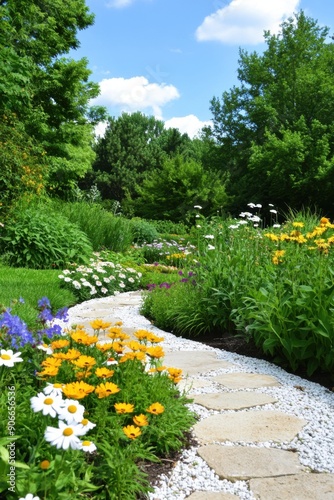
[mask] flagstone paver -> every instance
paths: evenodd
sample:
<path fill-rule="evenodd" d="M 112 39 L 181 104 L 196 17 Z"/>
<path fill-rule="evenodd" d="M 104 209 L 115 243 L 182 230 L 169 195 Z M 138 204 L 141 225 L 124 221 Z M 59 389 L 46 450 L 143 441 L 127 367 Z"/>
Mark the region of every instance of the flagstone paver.
<path fill-rule="evenodd" d="M 203 446 L 198 449 L 198 453 L 217 474 L 222 479 L 226 479 L 231 481 L 244 480 L 248 480 L 252 478 L 258 478 L 300 474 L 303 469 L 299 461 L 297 454 L 292 452 L 273 448 L 261 448 L 237 446 L 225 446 L 214 444 Z"/>
<path fill-rule="evenodd" d="M 213 378 L 213 380 L 230 389 L 238 389 L 255 388 L 277 386 L 281 385 L 278 380 L 274 377 L 269 375 L 248 373 L 240 372 L 235 373 L 231 373 L 219 375 Z"/>
<path fill-rule="evenodd" d="M 164 364 L 181 368 L 184 376 L 208 372 L 219 369 L 228 369 L 236 366 L 233 364 L 217 358 L 217 354 L 215 352 L 205 351 L 169 351 L 165 348 Z"/>
<path fill-rule="evenodd" d="M 186 500 L 235 500 L 240 498 L 230 493 L 220 492 L 198 491 L 197 491 L 188 496 Z"/>
<path fill-rule="evenodd" d="M 279 442 L 290 441 L 301 431 L 306 422 L 305 420 L 287 414 L 282 412 L 266 410 L 253 410 L 247 411 L 244 410 L 236 412 L 212 415 L 195 424 L 194 429 L 195 436 L 202 443 L 208 443 L 216 441 L 247 442 L 252 442 L 254 443 L 272 441 Z"/>
<path fill-rule="evenodd" d="M 193 396 L 194 402 L 203 406 L 208 409 L 219 410 L 235 410 L 248 408 L 262 405 L 271 404 L 277 402 L 277 399 L 267 394 L 257 392 L 253 392 L 237 391 L 239 392 L 227 393 L 229 392 L 218 393 L 202 394 Z"/>
<path fill-rule="evenodd" d="M 255 479 L 250 479 L 250 488 L 256 498 L 260 500 L 334 500 L 334 474 L 320 473 L 306 473 L 290 476 L 285 476 L 273 478 Z"/>

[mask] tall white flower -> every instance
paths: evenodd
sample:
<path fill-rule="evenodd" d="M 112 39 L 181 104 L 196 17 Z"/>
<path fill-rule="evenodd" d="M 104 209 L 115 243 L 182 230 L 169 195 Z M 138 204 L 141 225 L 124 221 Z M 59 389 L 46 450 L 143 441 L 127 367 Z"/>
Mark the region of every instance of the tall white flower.
<path fill-rule="evenodd" d="M 1 349 L 0 354 L 0 366 L 2 366 L 13 367 L 15 362 L 21 362 L 24 360 L 20 357 L 21 353 L 22 352 L 18 352 L 14 354 L 12 350 L 10 349 L 7 350 Z"/>
<path fill-rule="evenodd" d="M 97 425 L 84 418 L 78 423 L 77 428 L 77 436 L 84 435 L 90 430 L 92 429 Z"/>
<path fill-rule="evenodd" d="M 63 405 L 59 412 L 59 419 L 66 420 L 68 424 L 79 423 L 83 418 L 84 413 L 85 409 L 83 405 L 79 404 L 77 400 L 66 399 L 68 400 L 63 401 Z"/>
<path fill-rule="evenodd" d="M 61 396 L 53 395 L 47 395 L 41 392 L 36 396 L 32 397 L 30 400 L 33 411 L 36 412 L 42 411 L 43 415 L 49 415 L 54 418 L 60 410 L 62 405 L 63 401 Z"/>
<path fill-rule="evenodd" d="M 59 426 L 58 428 L 47 426 L 44 436 L 45 440 L 51 444 L 59 449 L 61 448 L 65 450 L 70 448 L 75 449 L 80 449 L 81 445 L 81 442 L 78 436 L 79 429 L 77 424 L 75 425 L 70 425 L 60 420 L 58 424 Z"/>
<path fill-rule="evenodd" d="M 95 444 L 93 442 L 89 441 L 85 441 L 81 442 L 81 449 L 86 452 L 92 453 L 93 452 L 97 449 Z"/>
<path fill-rule="evenodd" d="M 46 386 L 43 390 L 43 394 L 61 397 L 62 397 L 62 390 L 63 384 L 59 383 L 53 383 L 55 384 L 49 383 L 48 382 Z"/>

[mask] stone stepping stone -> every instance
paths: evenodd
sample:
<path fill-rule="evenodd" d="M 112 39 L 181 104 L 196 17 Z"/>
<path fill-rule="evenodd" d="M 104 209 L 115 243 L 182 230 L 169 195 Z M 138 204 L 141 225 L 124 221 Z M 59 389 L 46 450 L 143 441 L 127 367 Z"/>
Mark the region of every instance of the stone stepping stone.
<path fill-rule="evenodd" d="M 230 389 L 238 389 L 255 388 L 277 386 L 281 385 L 275 377 L 263 374 L 258 374 L 238 372 L 236 373 L 230 373 L 216 376 L 212 380 Z"/>
<path fill-rule="evenodd" d="M 200 389 L 202 388 L 209 387 L 213 384 L 208 380 L 201 379 L 197 379 L 189 377 L 189 378 L 180 381 L 177 386 L 180 391 L 189 392 L 196 389 Z"/>
<path fill-rule="evenodd" d="M 164 359 L 164 364 L 170 367 L 175 367 L 183 369 L 183 376 L 194 375 L 220 369 L 228 369 L 236 366 L 233 364 L 217 358 L 217 354 L 215 352 L 205 351 L 166 351 Z"/>
<path fill-rule="evenodd" d="M 200 447 L 197 451 L 200 457 L 204 459 L 207 463 L 218 475 L 222 479 L 226 479 L 234 482 L 240 480 L 248 480 L 254 478 L 263 478 L 299 474 L 303 469 L 296 453 L 274 448 L 234 447 L 212 444 L 206 446 Z"/>
<path fill-rule="evenodd" d="M 233 393 L 215 393 L 195 395 L 193 396 L 194 402 L 203 406 L 208 409 L 219 410 L 237 410 L 263 405 L 276 403 L 278 400 L 266 394 L 255 392 L 238 391 Z"/>
<path fill-rule="evenodd" d="M 191 494 L 191 495 L 187 497 L 187 500 L 235 500 L 239 498 L 239 497 L 229 493 L 222 492 L 200 491 L 196 491 Z"/>
<path fill-rule="evenodd" d="M 222 414 L 216 414 L 202 420 L 194 425 L 194 433 L 199 442 L 203 444 L 216 441 L 221 442 L 225 441 L 238 442 L 265 442 L 269 441 L 280 442 L 291 441 L 302 429 L 307 422 L 297 417 L 288 415 L 282 412 L 266 410 L 251 410 Z"/>
<path fill-rule="evenodd" d="M 250 490 L 258 500 L 266 500 L 270 499 L 281 500 L 334 500 L 334 474 L 322 473 L 304 473 L 295 475 L 278 477 L 274 478 L 254 479 L 250 479 Z"/>

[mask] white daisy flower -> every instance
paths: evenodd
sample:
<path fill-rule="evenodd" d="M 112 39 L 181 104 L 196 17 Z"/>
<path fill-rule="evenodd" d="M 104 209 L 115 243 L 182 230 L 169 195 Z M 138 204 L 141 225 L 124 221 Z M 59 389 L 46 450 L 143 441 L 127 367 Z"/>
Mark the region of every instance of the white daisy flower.
<path fill-rule="evenodd" d="M 202 209 L 202 206 L 198 205 L 195 205 L 194 208 L 198 209 Z"/>
<path fill-rule="evenodd" d="M 273 226 L 271 227 L 275 228 L 279 228 L 282 226 L 279 224 L 273 224 Z"/>
<path fill-rule="evenodd" d="M 64 280 L 66 282 L 70 282 L 73 280 L 69 277 L 65 277 Z"/>
<path fill-rule="evenodd" d="M 102 284 L 101 281 L 97 280 L 99 281 L 96 281 L 96 286 L 100 286 L 101 288 Z"/>
<path fill-rule="evenodd" d="M 78 428 L 77 433 L 78 436 L 84 435 L 90 430 L 92 429 L 97 425 L 84 418 L 78 423 L 77 428 Z"/>
<path fill-rule="evenodd" d="M 58 428 L 47 426 L 44 435 L 45 440 L 58 449 L 62 448 L 66 450 L 70 448 L 75 449 L 79 449 L 81 446 L 81 440 L 77 437 L 79 430 L 78 425 L 70 425 L 60 420 L 58 423 L 59 427 Z"/>
<path fill-rule="evenodd" d="M 59 413 L 59 419 L 66 420 L 68 424 L 79 423 L 83 419 L 83 415 L 85 410 L 84 406 L 78 403 L 78 401 L 70 399 L 66 399 L 68 400 L 63 401 L 63 406 L 58 413 Z"/>
<path fill-rule="evenodd" d="M 120 288 L 125 288 L 125 284 L 122 282 L 120 282 L 119 285 Z"/>
<path fill-rule="evenodd" d="M 30 493 L 25 496 L 26 497 L 22 497 L 18 500 L 40 500 L 40 497 L 36 496 L 34 496 L 34 495 Z"/>
<path fill-rule="evenodd" d="M 33 411 L 36 412 L 42 411 L 44 416 L 49 415 L 54 418 L 60 410 L 63 403 L 62 397 L 54 395 L 47 395 L 41 392 L 36 396 L 32 397 L 30 400 Z"/>
<path fill-rule="evenodd" d="M 101 290 L 102 293 L 105 294 L 108 292 L 108 289 L 104 287 L 102 287 Z"/>
<path fill-rule="evenodd" d="M 214 239 L 214 235 L 205 235 L 204 238 L 209 239 Z"/>
<path fill-rule="evenodd" d="M 110 282 L 110 278 L 104 277 L 103 280 L 105 283 L 109 283 Z"/>
<path fill-rule="evenodd" d="M 135 280 L 133 279 L 135 278 L 129 277 L 128 280 L 129 282 L 134 283 Z"/>
<path fill-rule="evenodd" d="M 22 352 L 18 352 L 14 354 L 12 350 L 10 349 L 7 350 L 1 349 L 0 354 L 0 366 L 2 366 L 13 367 L 15 362 L 21 362 L 24 360 L 20 357 L 21 353 Z"/>
<path fill-rule="evenodd" d="M 81 442 L 81 449 L 86 452 L 92 453 L 93 452 L 97 449 L 95 444 L 93 442 L 89 441 L 85 441 Z"/>
<path fill-rule="evenodd" d="M 43 389 L 43 393 L 47 395 L 62 397 L 62 388 L 63 384 L 57 383 L 51 384 L 53 383 L 47 383 L 47 386 Z"/>
<path fill-rule="evenodd" d="M 209 250 L 214 250 L 215 248 L 215 246 L 209 244 L 207 248 Z"/>
<path fill-rule="evenodd" d="M 53 350 L 46 344 L 40 344 L 42 345 L 38 345 L 37 348 L 43 351 L 47 354 L 52 354 L 53 352 Z"/>
<path fill-rule="evenodd" d="M 123 273 L 119 273 L 119 277 L 122 279 L 125 279 L 126 277 Z"/>

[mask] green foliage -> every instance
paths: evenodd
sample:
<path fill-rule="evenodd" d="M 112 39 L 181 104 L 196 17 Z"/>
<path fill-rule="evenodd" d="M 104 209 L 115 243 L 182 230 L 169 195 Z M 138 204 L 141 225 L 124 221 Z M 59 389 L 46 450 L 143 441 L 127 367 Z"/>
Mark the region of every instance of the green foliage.
<path fill-rule="evenodd" d="M 139 244 L 150 243 L 154 243 L 152 242 L 159 237 L 158 232 L 154 225 L 148 221 L 137 218 L 131 218 L 131 222 L 133 234 L 133 242 Z"/>
<path fill-rule="evenodd" d="M 90 115 L 88 102 L 99 94 L 98 85 L 89 81 L 90 71 L 87 67 L 88 61 L 83 59 L 77 61 L 62 57 L 70 51 L 78 47 L 77 31 L 87 28 L 93 23 L 93 16 L 89 12 L 84 0 L 63 0 L 36 2 L 9 0 L 0 4 L 0 18 L 2 28 L 0 38 L 0 117 L 15 115 L 21 126 L 20 133 L 22 137 L 12 135 L 10 142 L 5 144 L 3 155 L 11 155 L 14 145 L 18 150 L 16 158 L 25 150 L 24 143 L 30 145 L 37 141 L 47 154 L 44 160 L 48 167 L 49 178 L 49 191 L 66 196 L 72 190 L 76 182 L 90 167 L 95 156 L 92 150 L 94 118 L 101 113 L 95 109 Z M 10 185 L 10 176 L 5 181 Z M 5 169 L 3 175 L 11 173 Z"/>
<path fill-rule="evenodd" d="M 189 227 L 185 224 L 181 222 L 176 223 L 172 221 L 168 220 L 157 220 L 151 219 L 147 221 L 153 225 L 160 234 L 164 235 L 164 237 L 167 237 L 167 235 L 184 235 L 188 233 L 189 229 Z"/>
<path fill-rule="evenodd" d="M 29 137 L 21 123 L 12 114 L 0 116 L 0 202 L 7 212 L 14 201 L 20 198 L 28 199 L 34 194 L 41 196 L 44 191 L 44 187 L 47 175 L 46 168 L 46 163 L 43 150 L 34 140 Z"/>
<path fill-rule="evenodd" d="M 148 117 L 139 112 L 131 114 L 124 113 L 118 118 L 110 118 L 104 137 L 99 139 L 95 149 L 97 156 L 93 166 L 94 174 L 87 176 L 88 184 L 95 183 L 98 187 L 104 199 L 109 199 L 122 201 L 125 195 L 132 196 L 135 191 L 135 186 L 142 181 L 145 172 L 149 172 L 156 168 L 161 166 L 165 154 L 157 141 L 163 130 L 163 122 L 152 117 Z"/>
<path fill-rule="evenodd" d="M 27 267 L 35 269 L 47 269 L 64 267 L 67 263 L 72 261 L 83 262 L 87 261 L 92 251 L 91 245 L 85 234 L 75 225 L 69 222 L 67 218 L 57 213 L 43 209 L 42 205 L 12 212 L 6 223 L 3 233 L 0 238 L 1 251 L 5 254 L 6 263 L 15 267 Z"/>
<path fill-rule="evenodd" d="M 227 199 L 222 178 L 218 175 L 204 170 L 203 166 L 199 163 L 193 160 L 185 160 L 180 155 L 172 159 L 166 159 L 163 164 L 162 168 L 152 171 L 137 188 L 138 197 L 133 202 L 133 206 L 136 214 L 148 219 L 166 219 L 176 222 L 184 222 L 193 211 L 194 205 L 199 204 L 205 207 L 205 213 L 212 213 L 226 204 Z"/>
<path fill-rule="evenodd" d="M 241 50 L 238 73 L 240 84 L 222 95 L 221 100 L 214 98 L 210 104 L 213 115 L 213 135 L 219 148 L 221 170 L 228 173 L 227 193 L 231 196 L 229 207 L 234 213 L 244 207 L 251 197 L 264 204 L 270 202 L 283 209 L 287 206 L 297 209 L 307 206 L 317 207 L 326 213 L 332 211 L 333 207 L 330 187 L 333 181 L 334 159 L 333 125 L 332 121 L 334 88 L 333 80 L 334 44 L 328 42 L 329 29 L 318 25 L 316 21 L 307 17 L 302 11 L 282 23 L 280 33 L 275 35 L 265 31 L 264 40 L 268 48 L 261 55 Z"/>
<path fill-rule="evenodd" d="M 84 202 L 71 202 L 66 203 L 59 200 L 53 200 L 51 206 L 56 211 L 60 212 L 67 217 L 70 222 L 77 225 L 86 235 L 90 241 L 95 251 L 98 251 L 104 248 L 117 252 L 124 252 L 129 248 L 133 239 L 133 232 L 131 222 L 122 216 L 115 216 L 106 210 L 99 204 Z"/>
<path fill-rule="evenodd" d="M 196 286 L 187 283 L 187 293 L 182 292 L 182 284 L 151 288 L 145 299 L 142 311 L 159 326 L 187 337 L 206 333 L 222 335 L 226 332 L 242 335 L 247 339 L 252 338 L 259 347 L 281 365 L 292 370 L 305 369 L 309 375 L 319 370 L 334 375 L 334 325 L 332 314 L 334 303 L 334 255 L 332 251 L 334 225 L 326 218 L 320 218 L 309 214 L 290 211 L 288 219 L 282 228 L 260 229 L 261 221 L 257 216 L 245 212 L 240 220 L 202 219 L 197 235 L 198 243 L 188 261 L 197 261 L 194 275 Z"/>

